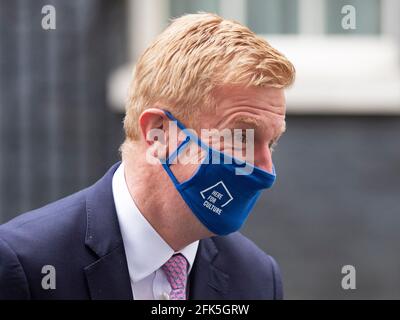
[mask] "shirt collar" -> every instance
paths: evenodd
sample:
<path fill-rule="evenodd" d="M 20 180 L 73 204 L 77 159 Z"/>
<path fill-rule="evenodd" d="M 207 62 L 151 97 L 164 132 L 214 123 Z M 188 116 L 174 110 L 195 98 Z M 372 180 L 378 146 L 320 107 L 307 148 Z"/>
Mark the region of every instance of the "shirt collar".
<path fill-rule="evenodd" d="M 112 184 L 114 200 L 127 260 L 130 277 L 134 283 L 145 278 L 160 268 L 175 253 L 181 253 L 187 260 L 189 264 L 189 273 L 191 269 L 197 252 L 199 241 L 193 242 L 178 252 L 175 252 L 162 238 L 141 213 L 135 203 L 130 194 L 126 183 L 124 169 L 124 163 L 121 164 L 114 174 Z"/>

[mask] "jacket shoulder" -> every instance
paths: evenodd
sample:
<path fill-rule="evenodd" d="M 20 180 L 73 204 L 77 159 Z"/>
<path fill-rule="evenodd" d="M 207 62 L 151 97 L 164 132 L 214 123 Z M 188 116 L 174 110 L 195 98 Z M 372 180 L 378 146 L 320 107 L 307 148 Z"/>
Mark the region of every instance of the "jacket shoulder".
<path fill-rule="evenodd" d="M 55 235 L 65 234 L 65 232 L 69 224 L 73 224 L 77 219 L 81 219 L 82 214 L 85 210 L 86 201 L 85 190 L 79 192 L 57 201 L 49 204 L 43 207 L 20 215 L 6 223 L 0 226 L 0 237 L 6 240 L 10 240 L 15 237 L 24 236 L 26 239 L 31 238 L 36 241 L 29 243 L 32 245 L 38 240 L 42 238 L 48 239 Z"/>
<path fill-rule="evenodd" d="M 85 189 L 73 195 L 27 213 L 23 214 L 0 226 L 0 299 L 29 299 L 33 297 L 39 297 L 50 292 L 41 289 L 42 269 L 45 265 L 54 266 L 59 274 L 74 273 L 67 266 L 78 265 L 83 258 L 84 242 L 86 231 L 86 202 Z M 57 285 L 64 286 L 64 278 L 57 277 Z"/>
<path fill-rule="evenodd" d="M 84 242 L 86 231 L 86 215 L 85 190 L 30 212 L 23 214 L 0 226 L 0 240 L 7 245 L 8 249 L 13 251 L 28 274 L 30 270 L 39 268 L 39 266 L 54 261 L 56 256 L 58 259 L 65 258 L 66 254 Z M 0 249 L 7 250 L 4 245 Z"/>

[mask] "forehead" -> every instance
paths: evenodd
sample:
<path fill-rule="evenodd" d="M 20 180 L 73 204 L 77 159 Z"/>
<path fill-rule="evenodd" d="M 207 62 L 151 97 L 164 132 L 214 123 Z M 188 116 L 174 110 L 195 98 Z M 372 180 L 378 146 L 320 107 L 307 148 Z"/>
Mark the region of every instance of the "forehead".
<path fill-rule="evenodd" d="M 241 128 L 243 127 L 263 129 L 269 131 L 284 131 L 285 125 L 285 114 L 286 110 L 285 101 L 284 90 L 282 89 L 268 87 L 258 88 L 252 87 L 248 88 L 235 86 L 228 86 L 217 89 L 214 93 L 214 97 L 216 104 L 216 109 L 211 112 L 205 120 L 208 126 L 223 128 L 228 127 L 232 128 L 236 127 Z"/>
<path fill-rule="evenodd" d="M 276 111 L 281 113 L 285 111 L 285 102 L 284 89 L 280 88 L 266 87 L 252 87 L 234 86 L 230 86 L 226 85 L 218 88 L 213 92 L 214 98 L 218 105 L 222 105 L 229 104 L 236 102 L 253 103 L 257 105 L 261 103 L 260 107 L 264 106 L 267 110 L 270 107 L 274 107 Z M 276 110 L 280 107 L 284 109 L 281 110 Z M 216 110 L 217 113 L 220 110 Z"/>

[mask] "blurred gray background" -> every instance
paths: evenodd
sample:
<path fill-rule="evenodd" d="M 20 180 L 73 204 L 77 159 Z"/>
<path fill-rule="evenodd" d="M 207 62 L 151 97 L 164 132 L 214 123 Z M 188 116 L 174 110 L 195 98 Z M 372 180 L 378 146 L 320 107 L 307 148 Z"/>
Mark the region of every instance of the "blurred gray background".
<path fill-rule="evenodd" d="M 251 215 L 243 232 L 279 262 L 284 277 L 285 297 L 289 299 L 400 299 L 400 101 L 399 24 L 399 1 L 245 0 L 153 0 L 145 1 L 57 0 L 0 0 L 0 223 L 88 186 L 101 177 L 109 167 L 119 159 L 118 148 L 122 140 L 123 98 L 132 64 L 153 37 L 165 27 L 169 18 L 188 12 L 211 11 L 241 21 L 268 39 L 292 59 L 298 70 L 298 83 L 288 94 L 287 131 L 273 154 L 278 177 L 274 188 L 266 192 Z M 351 3 L 357 10 L 357 30 L 344 30 L 341 25 L 341 7 Z M 57 14 L 56 30 L 42 30 L 42 6 L 54 4 Z M 353 265 L 356 269 L 357 289 L 345 291 L 341 287 L 343 265 Z M 321 55 L 330 61 L 321 66 L 317 64 Z M 328 56 L 340 48 L 342 54 Z M 367 48 L 361 55 L 357 48 Z"/>

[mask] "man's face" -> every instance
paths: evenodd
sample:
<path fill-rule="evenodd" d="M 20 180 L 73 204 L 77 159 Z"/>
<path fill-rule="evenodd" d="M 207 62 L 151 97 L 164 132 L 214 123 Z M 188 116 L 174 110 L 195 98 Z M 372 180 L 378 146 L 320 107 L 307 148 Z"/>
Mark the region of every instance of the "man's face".
<path fill-rule="evenodd" d="M 224 142 L 219 144 L 219 141 L 210 140 L 204 141 L 214 147 L 215 141 L 218 145 L 217 149 L 228 154 L 234 153 L 235 157 L 241 158 L 266 171 L 271 172 L 273 167 L 272 160 L 271 149 L 285 130 L 285 98 L 283 89 L 271 88 L 246 88 L 235 86 L 219 88 L 215 93 L 215 97 L 217 106 L 215 112 L 210 112 L 202 114 L 198 117 L 198 122 L 197 130 L 200 135 L 200 129 L 216 129 L 216 133 L 227 129 L 231 130 L 233 137 L 233 143 L 238 140 L 237 133 L 244 135 L 238 139 L 242 141 L 243 152 L 238 152 L 237 145 L 232 146 Z M 176 173 L 178 180 L 182 181 L 188 179 L 195 171 L 198 165 L 186 165 L 180 168 L 176 168 Z M 246 144 L 250 141 L 245 137 L 246 129 L 252 129 L 254 133 L 254 150 L 251 155 L 246 148 Z M 218 135 L 215 139 L 220 140 Z"/>

